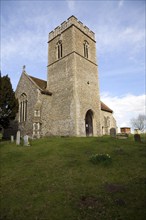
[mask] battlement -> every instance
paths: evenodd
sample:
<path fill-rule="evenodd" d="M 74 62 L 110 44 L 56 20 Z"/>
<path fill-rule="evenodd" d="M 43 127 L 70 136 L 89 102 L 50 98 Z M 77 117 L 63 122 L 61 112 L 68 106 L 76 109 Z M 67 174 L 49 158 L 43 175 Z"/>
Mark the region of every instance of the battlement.
<path fill-rule="evenodd" d="M 74 25 L 78 28 L 83 32 L 88 35 L 88 36 L 94 40 L 95 40 L 95 33 L 92 31 L 80 21 L 78 21 L 78 19 L 74 16 L 72 16 L 68 18 L 66 22 L 65 20 L 62 24 L 61 22 L 61 25 L 55 28 L 54 30 L 49 33 L 49 41 L 51 40 L 58 35 L 61 34 L 61 33 L 72 25 Z"/>

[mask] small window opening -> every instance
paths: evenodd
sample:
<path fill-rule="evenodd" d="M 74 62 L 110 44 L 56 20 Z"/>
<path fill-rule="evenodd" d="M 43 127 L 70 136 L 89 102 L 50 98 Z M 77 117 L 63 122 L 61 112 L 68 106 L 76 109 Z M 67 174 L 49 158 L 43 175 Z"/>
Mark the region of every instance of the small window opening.
<path fill-rule="evenodd" d="M 88 51 L 89 45 L 87 41 L 84 43 L 84 57 L 87 58 L 88 58 Z"/>
<path fill-rule="evenodd" d="M 58 59 L 62 58 L 62 41 L 59 41 L 57 44 L 57 55 L 58 53 L 57 57 Z"/>
<path fill-rule="evenodd" d="M 35 118 L 36 117 L 40 117 L 40 110 L 35 110 L 34 113 Z"/>
<path fill-rule="evenodd" d="M 41 127 L 39 122 L 35 122 L 37 123 L 33 123 L 33 135 L 39 137 L 40 135 L 40 131 Z"/>

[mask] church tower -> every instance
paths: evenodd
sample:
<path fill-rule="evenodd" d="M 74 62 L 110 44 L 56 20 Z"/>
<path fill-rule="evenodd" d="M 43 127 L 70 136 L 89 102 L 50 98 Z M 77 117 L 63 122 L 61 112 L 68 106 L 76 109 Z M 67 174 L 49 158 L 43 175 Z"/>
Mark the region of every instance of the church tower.
<path fill-rule="evenodd" d="M 51 103 L 51 110 L 49 114 L 49 120 L 51 132 L 52 135 L 73 136 L 97 136 L 101 134 L 100 117 L 100 112 L 101 108 L 99 90 L 98 73 L 96 59 L 96 46 L 95 35 L 88 27 L 84 26 L 82 22 L 78 21 L 76 17 L 71 16 L 68 20 L 64 22 L 54 30 L 49 33 L 48 50 L 48 74 L 47 89 L 52 92 Z"/>

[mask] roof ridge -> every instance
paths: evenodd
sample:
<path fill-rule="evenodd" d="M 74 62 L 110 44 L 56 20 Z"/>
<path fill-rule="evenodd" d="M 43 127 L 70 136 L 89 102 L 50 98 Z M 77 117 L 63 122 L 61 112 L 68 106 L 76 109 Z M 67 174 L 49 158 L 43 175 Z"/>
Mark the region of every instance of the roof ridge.
<path fill-rule="evenodd" d="M 28 74 L 29 77 L 43 81 L 47 83 L 47 80 L 42 79 L 29 75 Z"/>
<path fill-rule="evenodd" d="M 45 90 L 47 87 L 47 81 L 34 77 L 29 75 L 29 77 L 41 90 Z"/>
<path fill-rule="evenodd" d="M 113 110 L 111 109 L 104 103 L 100 100 L 101 104 L 101 110 L 102 110 L 113 113 Z"/>

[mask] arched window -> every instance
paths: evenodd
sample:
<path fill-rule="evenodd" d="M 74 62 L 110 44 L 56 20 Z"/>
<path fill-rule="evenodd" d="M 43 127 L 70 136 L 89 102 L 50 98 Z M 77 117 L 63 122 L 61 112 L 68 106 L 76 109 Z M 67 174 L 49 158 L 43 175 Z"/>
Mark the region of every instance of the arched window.
<path fill-rule="evenodd" d="M 104 126 L 106 129 L 107 125 L 107 119 L 108 118 L 104 117 Z"/>
<path fill-rule="evenodd" d="M 110 117 L 104 117 L 104 127 L 107 127 L 105 128 L 110 127 Z"/>
<path fill-rule="evenodd" d="M 107 117 L 107 127 L 110 127 L 110 117 Z"/>
<path fill-rule="evenodd" d="M 28 100 L 27 102 L 27 97 L 25 93 L 24 93 L 22 94 L 21 95 L 19 101 L 19 122 L 25 122 L 27 119 L 27 104 Z"/>
<path fill-rule="evenodd" d="M 57 57 L 58 59 L 62 58 L 62 41 L 60 39 L 57 44 Z"/>
<path fill-rule="evenodd" d="M 87 41 L 85 41 L 84 44 L 84 57 L 87 58 L 88 58 L 89 53 L 88 55 L 88 53 L 89 45 Z"/>

